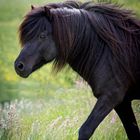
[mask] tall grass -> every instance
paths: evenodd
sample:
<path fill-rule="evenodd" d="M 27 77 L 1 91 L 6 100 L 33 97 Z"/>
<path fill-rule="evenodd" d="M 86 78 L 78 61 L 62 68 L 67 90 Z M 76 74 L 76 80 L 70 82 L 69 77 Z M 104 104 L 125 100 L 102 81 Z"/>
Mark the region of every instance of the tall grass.
<path fill-rule="evenodd" d="M 1 108 L 2 112 L 0 123 L 1 129 L 0 138 L 4 140 L 8 139 L 13 140 L 70 140 L 76 140 L 77 138 L 78 130 L 82 123 L 86 118 L 95 102 L 95 100 L 92 95 L 86 87 L 79 91 L 79 87 L 75 87 L 74 89 L 62 89 L 56 91 L 55 96 L 48 98 L 48 100 L 41 99 L 32 101 L 33 100 L 25 99 L 12 101 L 10 105 L 5 103 Z M 112 112 L 105 120 L 97 130 L 93 138 L 95 140 L 112 140 L 112 139 L 116 140 L 120 139 L 127 140 L 127 138 L 115 112 Z M 75 96 L 76 93 L 79 96 Z M 86 91 L 86 96 L 84 95 Z"/>
<path fill-rule="evenodd" d="M 78 130 L 81 125 L 85 120 L 95 104 L 96 100 L 93 96 L 91 91 L 89 87 L 85 83 L 84 85 L 82 81 L 75 73 L 70 70 L 65 69 L 57 75 L 51 74 L 51 64 L 47 65 L 33 74 L 27 79 L 23 79 L 17 76 L 14 70 L 14 61 L 18 54 L 20 50 L 18 38 L 18 27 L 22 19 L 26 12 L 30 10 L 30 5 L 33 4 L 36 6 L 45 4 L 47 1 L 41 0 L 11 0 L 13 1 L 5 0 L 0 0 L 0 103 L 1 101 L 0 110 L 0 140 L 76 140 L 78 136 Z M 111 112 L 105 120 L 97 129 L 92 139 L 95 140 L 127 140 L 124 130 L 115 112 Z M 124 3 L 124 6 L 130 8 L 135 9 L 139 16 L 140 3 L 139 0 L 117 0 L 121 3 Z M 140 125 L 140 103 L 136 101 L 133 104 L 138 122 Z M 47 0 L 48 2 L 52 2 L 56 0 Z"/>

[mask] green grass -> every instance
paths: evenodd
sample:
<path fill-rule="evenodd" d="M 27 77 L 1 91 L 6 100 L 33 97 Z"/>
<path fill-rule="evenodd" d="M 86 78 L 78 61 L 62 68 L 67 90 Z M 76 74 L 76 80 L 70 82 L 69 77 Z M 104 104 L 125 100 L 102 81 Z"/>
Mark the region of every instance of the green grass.
<path fill-rule="evenodd" d="M 91 92 L 90 88 L 83 84 L 82 80 L 71 70 L 67 71 L 66 69 L 61 72 L 57 75 L 51 74 L 51 64 L 45 66 L 33 74 L 27 79 L 23 79 L 17 76 L 14 70 L 13 64 L 15 59 L 20 51 L 20 47 L 18 39 L 18 28 L 21 21 L 26 12 L 30 10 L 30 5 L 33 4 L 36 6 L 45 4 L 46 2 L 43 0 L 0 0 L 0 101 L 2 104 L 0 107 L 0 140 L 76 140 L 78 136 L 78 130 L 81 125 L 85 120 L 92 109 L 96 101 Z M 95 140 L 127 140 L 124 130 L 115 112 L 111 112 L 107 118 L 101 124 L 97 129 L 92 139 Z M 139 0 L 119 0 L 120 3 L 124 3 L 124 6 L 134 9 L 139 17 L 140 13 L 140 4 Z M 135 101 L 133 104 L 138 122 L 140 124 L 140 103 Z M 47 2 L 52 2 L 56 0 L 47 0 Z"/>
<path fill-rule="evenodd" d="M 4 121 L 1 126 L 5 128 L 6 136 L 4 132 L 0 136 L 5 139 L 10 137 L 10 140 L 25 140 L 29 139 L 36 140 L 77 140 L 78 129 L 86 118 L 95 103 L 95 100 L 92 95 L 86 87 L 84 87 L 79 92 L 79 87 L 75 87 L 74 89 L 67 89 L 59 90 L 54 93 L 55 95 L 51 94 L 51 96 L 46 100 L 43 99 L 35 100 L 34 101 L 25 99 L 18 101 L 13 101 L 9 107 L 9 105 L 5 105 L 1 113 L 6 115 L 2 117 Z M 120 139 L 127 140 L 126 136 L 122 127 L 116 115 L 113 111 L 105 120 L 96 131 L 93 139 L 96 140 L 112 140 L 112 139 L 116 140 Z M 74 95 L 78 93 L 79 97 Z M 86 91 L 86 96 L 84 95 Z"/>

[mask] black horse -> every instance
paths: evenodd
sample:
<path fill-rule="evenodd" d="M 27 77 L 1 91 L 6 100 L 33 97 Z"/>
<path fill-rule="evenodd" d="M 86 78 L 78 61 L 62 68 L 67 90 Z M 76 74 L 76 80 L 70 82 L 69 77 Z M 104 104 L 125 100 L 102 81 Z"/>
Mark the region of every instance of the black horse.
<path fill-rule="evenodd" d="M 126 10 L 115 4 L 107 3 L 95 3 L 91 2 L 83 3 L 72 1 L 68 1 L 63 3 L 55 3 L 36 8 L 32 6 L 32 10 L 27 14 L 19 29 L 20 37 L 20 41 L 23 48 L 16 61 L 15 62 L 15 70 L 20 76 L 25 78 L 29 76 L 31 73 L 49 62 L 54 61 L 54 68 L 58 71 L 62 69 L 67 63 L 75 71 L 86 80 L 91 87 L 95 96 L 98 100 L 90 115 L 80 129 L 79 134 L 79 140 L 87 140 L 91 137 L 95 130 L 105 117 L 114 109 L 119 116 L 123 124 L 129 139 L 132 140 L 140 139 L 140 133 L 131 105 L 131 101 L 134 99 L 140 99 L 140 22 L 130 10 Z"/>

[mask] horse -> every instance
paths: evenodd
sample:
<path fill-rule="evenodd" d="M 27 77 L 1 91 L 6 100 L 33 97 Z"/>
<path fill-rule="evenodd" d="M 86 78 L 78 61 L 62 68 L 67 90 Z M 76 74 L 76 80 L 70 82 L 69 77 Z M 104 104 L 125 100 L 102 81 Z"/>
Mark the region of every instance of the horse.
<path fill-rule="evenodd" d="M 117 4 L 106 2 L 86 2 L 84 3 L 76 1 L 65 1 L 67 2 L 55 3 L 51 3 L 37 7 L 31 6 L 31 10 L 25 16 L 19 28 L 19 37 L 22 48 L 19 55 L 15 61 L 14 66 L 17 74 L 26 79 L 29 75 L 49 62 L 53 62 L 54 70 L 58 72 L 67 65 L 70 67 L 88 83 L 92 90 L 94 95 L 98 99 L 93 109 L 85 122 L 84 122 L 79 131 L 78 140 L 88 140 L 93 134 L 95 130 L 107 115 L 114 109 L 122 122 L 129 140 L 140 139 L 140 133 L 136 119 L 130 102 L 135 99 L 140 100 L 140 24 L 140 20 L 135 16 L 134 11 L 128 10 Z"/>

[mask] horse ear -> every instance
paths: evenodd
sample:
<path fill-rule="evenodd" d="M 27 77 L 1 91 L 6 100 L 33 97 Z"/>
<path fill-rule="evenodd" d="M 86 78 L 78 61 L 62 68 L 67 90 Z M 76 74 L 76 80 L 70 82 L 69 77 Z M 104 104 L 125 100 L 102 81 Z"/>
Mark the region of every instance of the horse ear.
<path fill-rule="evenodd" d="M 33 5 L 31 5 L 31 10 L 34 10 L 35 8 L 35 6 Z"/>
<path fill-rule="evenodd" d="M 45 15 L 47 16 L 49 20 L 52 20 L 52 16 L 50 8 L 51 10 L 51 8 L 44 6 Z"/>

